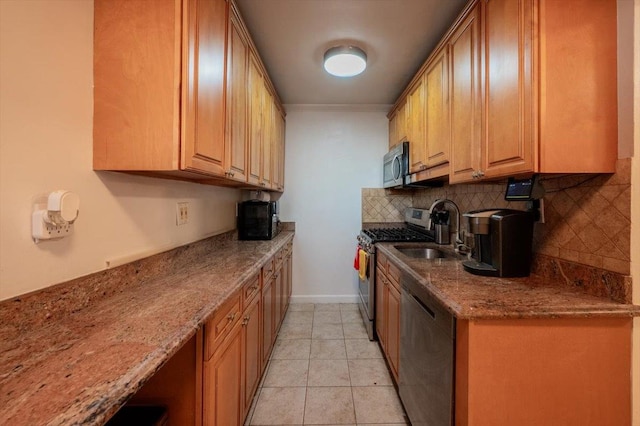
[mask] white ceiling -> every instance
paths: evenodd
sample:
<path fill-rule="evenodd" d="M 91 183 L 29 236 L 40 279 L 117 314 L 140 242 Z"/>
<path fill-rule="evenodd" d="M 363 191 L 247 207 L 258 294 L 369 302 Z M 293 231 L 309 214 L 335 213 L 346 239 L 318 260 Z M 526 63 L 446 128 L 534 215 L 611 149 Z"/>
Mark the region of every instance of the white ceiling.
<path fill-rule="evenodd" d="M 467 0 L 236 0 L 241 12 L 275 86 L 284 104 L 389 104 L 393 103 L 464 6 Z M 344 42 L 355 44 L 364 49 L 368 57 L 368 68 L 359 76 L 345 79 L 329 75 L 322 68 L 323 55 L 328 48 Z"/>

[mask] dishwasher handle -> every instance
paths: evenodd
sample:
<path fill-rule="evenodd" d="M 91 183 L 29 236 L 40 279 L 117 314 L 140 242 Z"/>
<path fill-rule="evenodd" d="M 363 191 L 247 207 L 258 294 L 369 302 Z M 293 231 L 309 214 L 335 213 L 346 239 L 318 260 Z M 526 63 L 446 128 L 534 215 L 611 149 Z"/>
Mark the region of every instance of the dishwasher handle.
<path fill-rule="evenodd" d="M 413 294 L 409 293 L 414 300 L 433 320 L 436 320 L 436 314 L 433 309 L 432 309 Z"/>

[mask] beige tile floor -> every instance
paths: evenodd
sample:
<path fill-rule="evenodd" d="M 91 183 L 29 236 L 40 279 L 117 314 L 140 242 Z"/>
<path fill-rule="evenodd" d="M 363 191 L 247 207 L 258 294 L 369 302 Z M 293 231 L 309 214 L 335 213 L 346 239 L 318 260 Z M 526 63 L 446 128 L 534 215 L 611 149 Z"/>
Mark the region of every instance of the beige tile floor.
<path fill-rule="evenodd" d="M 403 425 L 408 423 L 377 342 L 369 342 L 356 304 L 291 304 L 280 331 L 265 374 L 254 399 L 252 408 L 245 425 Z"/>

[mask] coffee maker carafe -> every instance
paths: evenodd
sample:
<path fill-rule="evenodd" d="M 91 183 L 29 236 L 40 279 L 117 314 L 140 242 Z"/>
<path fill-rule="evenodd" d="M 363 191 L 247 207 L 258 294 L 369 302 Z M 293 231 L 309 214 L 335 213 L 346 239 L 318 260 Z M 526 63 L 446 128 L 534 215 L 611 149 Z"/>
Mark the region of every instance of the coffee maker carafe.
<path fill-rule="evenodd" d="M 520 277 L 529 275 L 531 262 L 534 215 L 530 212 L 526 211 L 502 209 L 491 209 L 467 212 L 463 215 L 467 220 L 468 229 L 474 236 L 473 260 L 464 261 L 463 266 L 466 271 L 478 275 L 504 277 Z"/>

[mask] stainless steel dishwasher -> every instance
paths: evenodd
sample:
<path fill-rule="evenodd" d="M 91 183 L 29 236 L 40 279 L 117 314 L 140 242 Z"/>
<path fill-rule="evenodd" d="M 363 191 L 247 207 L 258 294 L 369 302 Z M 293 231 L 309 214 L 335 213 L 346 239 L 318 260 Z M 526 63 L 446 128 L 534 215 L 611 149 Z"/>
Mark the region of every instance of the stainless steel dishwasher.
<path fill-rule="evenodd" d="M 402 280 L 400 350 L 399 375 L 399 394 L 412 425 L 445 426 L 453 425 L 455 337 L 455 317 L 450 313 L 422 287 L 412 278 L 403 273 Z"/>

